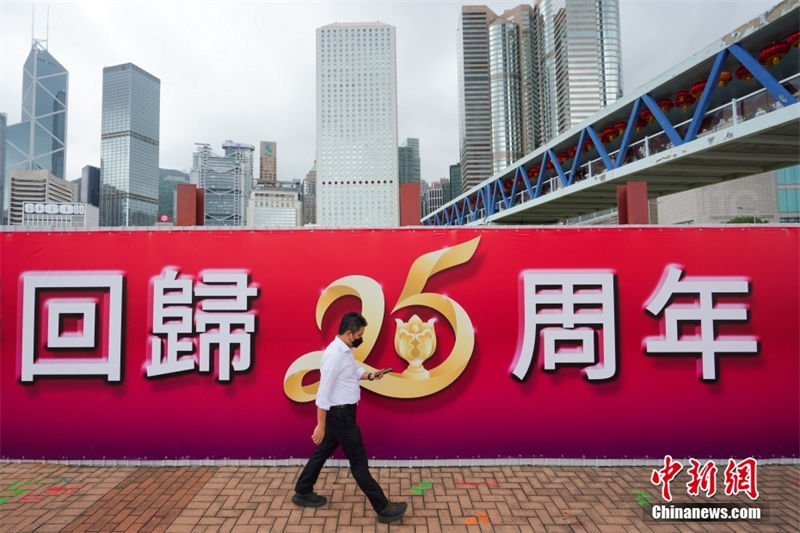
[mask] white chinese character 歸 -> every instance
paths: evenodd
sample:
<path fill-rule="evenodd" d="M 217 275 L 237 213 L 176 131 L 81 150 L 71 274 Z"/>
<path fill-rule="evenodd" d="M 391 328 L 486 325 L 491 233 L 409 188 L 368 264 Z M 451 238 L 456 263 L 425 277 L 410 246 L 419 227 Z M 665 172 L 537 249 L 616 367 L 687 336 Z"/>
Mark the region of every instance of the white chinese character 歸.
<path fill-rule="evenodd" d="M 194 356 L 190 355 L 179 356 L 183 354 L 191 354 L 194 350 L 194 342 L 185 338 L 193 333 L 192 313 L 193 309 L 192 278 L 178 278 L 178 271 L 173 267 L 164 268 L 161 277 L 152 279 L 153 293 L 152 322 L 152 332 L 156 335 L 166 335 L 167 350 L 164 358 L 162 354 L 162 339 L 158 336 L 151 337 L 151 358 L 146 370 L 148 377 L 188 371 L 195 369 L 196 363 Z M 178 335 L 184 336 L 183 341 Z"/>
<path fill-rule="evenodd" d="M 591 365 L 584 369 L 588 381 L 611 379 L 616 373 L 615 319 L 614 296 L 614 273 L 604 270 L 530 270 L 523 272 L 524 325 L 524 338 L 512 374 L 521 381 L 530 372 L 541 334 L 545 370 L 554 370 L 557 364 L 576 364 Z M 602 345 L 596 346 L 596 334 L 602 334 Z"/>
<path fill-rule="evenodd" d="M 744 321 L 748 319 L 747 308 L 743 305 L 714 303 L 715 294 L 749 294 L 749 283 L 745 278 L 727 277 L 687 277 L 681 281 L 684 269 L 675 265 L 668 265 L 659 285 L 647 303 L 646 309 L 652 316 L 658 316 L 664 313 L 664 334 L 660 337 L 650 337 L 646 339 L 646 353 L 651 354 L 700 354 L 702 363 L 702 381 L 715 381 L 717 374 L 717 355 L 723 353 L 757 354 L 758 349 L 757 338 L 746 336 L 725 336 L 716 334 L 718 322 L 725 321 Z M 697 295 L 699 300 L 696 304 L 686 304 L 668 303 L 675 294 L 686 294 Z M 699 324 L 699 336 L 681 335 L 681 323 Z"/>
<path fill-rule="evenodd" d="M 21 382 L 32 382 L 35 375 L 65 376 L 103 375 L 112 382 L 121 380 L 121 359 L 123 307 L 123 274 L 115 271 L 51 271 L 47 272 L 27 272 L 22 275 L 23 294 L 22 312 L 19 318 L 21 329 Z M 42 357 L 46 352 L 67 350 L 85 357 Z M 64 327 L 65 318 L 76 317 L 77 330 L 71 331 Z M 37 329 L 47 334 L 43 343 L 37 334 Z M 64 290 L 79 294 L 71 296 L 61 295 Z M 105 328 L 104 332 L 97 331 L 100 327 Z"/>
<path fill-rule="evenodd" d="M 218 360 L 218 381 L 230 381 L 230 367 L 239 372 L 249 370 L 251 362 L 251 335 L 255 330 L 255 317 L 252 311 L 248 311 L 249 298 L 257 296 L 257 287 L 248 287 L 248 272 L 229 270 L 209 270 L 202 273 L 202 284 L 198 284 L 194 291 L 197 297 L 203 298 L 196 316 L 197 330 L 201 332 L 199 342 L 199 371 L 204 372 L 210 371 L 210 359 L 213 352 L 213 346 L 217 346 Z M 209 325 L 217 325 L 217 329 L 209 330 Z M 234 346 L 238 346 L 238 356 L 235 356 Z"/>

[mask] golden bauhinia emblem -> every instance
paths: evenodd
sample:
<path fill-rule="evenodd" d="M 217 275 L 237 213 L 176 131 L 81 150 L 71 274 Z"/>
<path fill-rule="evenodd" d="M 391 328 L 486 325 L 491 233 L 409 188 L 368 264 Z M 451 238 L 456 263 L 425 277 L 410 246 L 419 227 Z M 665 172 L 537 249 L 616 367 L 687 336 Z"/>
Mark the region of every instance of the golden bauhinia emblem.
<path fill-rule="evenodd" d="M 436 349 L 436 335 L 434 327 L 434 318 L 424 322 L 415 314 L 405 323 L 400 319 L 395 319 L 396 325 L 394 344 L 397 354 L 410 364 L 402 374 L 412 379 L 428 379 L 430 375 L 429 371 L 425 369 L 423 363 L 432 356 Z"/>
<path fill-rule="evenodd" d="M 437 293 L 423 292 L 426 284 L 437 273 L 467 263 L 476 251 L 481 237 L 477 237 L 461 244 L 427 253 L 417 258 L 412 265 L 402 291 L 391 313 L 410 307 L 431 309 L 443 317 L 454 332 L 454 342 L 450 354 L 437 366 L 427 369 L 423 363 L 435 354 L 437 345 L 434 319 L 423 321 L 416 313 L 406 322 L 396 319 L 395 351 L 409 364 L 402 373 L 386 374 L 381 381 L 363 382 L 361 386 L 381 395 L 396 398 L 419 398 L 439 392 L 454 382 L 466 368 L 474 348 L 474 331 L 470 318 L 462 307 L 450 297 Z M 322 293 L 317 303 L 316 323 L 319 330 L 325 314 L 334 301 L 343 296 L 353 296 L 359 299 L 362 305 L 361 313 L 372 327 L 366 328 L 363 344 L 354 350 L 354 358 L 368 372 L 379 370 L 365 362 L 374 347 L 384 322 L 384 295 L 380 283 L 366 276 L 350 275 L 332 282 Z M 303 383 L 304 376 L 319 369 L 322 351 L 314 351 L 301 356 L 290 365 L 284 377 L 284 391 L 287 397 L 298 402 L 309 402 L 315 399 L 319 382 Z"/>

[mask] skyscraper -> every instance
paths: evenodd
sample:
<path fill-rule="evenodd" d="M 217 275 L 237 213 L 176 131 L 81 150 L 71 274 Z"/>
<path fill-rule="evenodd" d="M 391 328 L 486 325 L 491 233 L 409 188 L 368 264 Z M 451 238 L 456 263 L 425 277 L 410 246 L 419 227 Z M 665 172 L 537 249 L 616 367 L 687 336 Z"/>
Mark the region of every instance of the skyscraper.
<path fill-rule="evenodd" d="M 5 181 L 7 182 L 10 168 L 33 170 L 45 169 L 58 178 L 64 179 L 65 166 L 68 81 L 68 72 L 47 50 L 46 41 L 34 39 L 23 69 L 23 77 L 21 122 L 7 126 L 5 148 Z M 4 221 L 8 215 L 9 192 L 7 183 L 1 183 L 3 190 L 3 209 Z"/>
<path fill-rule="evenodd" d="M 408 138 L 398 147 L 398 157 L 399 179 L 399 183 L 419 183 L 421 176 L 420 163 L 419 138 Z"/>
<path fill-rule="evenodd" d="M 87 165 L 82 168 L 82 173 L 79 184 L 79 201 L 85 203 L 92 205 L 99 208 L 100 202 L 100 168 L 91 165 Z"/>
<path fill-rule="evenodd" d="M 6 203 L 4 200 L 6 177 L 7 173 L 6 166 L 6 161 L 7 115 L 4 113 L 0 113 L 0 225 L 5 224 L 5 207 Z"/>
<path fill-rule="evenodd" d="M 270 141 L 261 141 L 259 150 L 260 158 L 260 167 L 258 185 L 274 185 L 277 181 L 277 143 Z"/>
<path fill-rule="evenodd" d="M 614 102 L 622 96 L 621 66 L 621 42 L 618 0 L 544 0 L 543 5 L 545 28 L 545 66 L 550 89 L 556 98 L 548 100 L 556 105 L 548 110 L 550 127 L 547 138 L 552 138 L 578 124 L 604 107 Z"/>
<path fill-rule="evenodd" d="M 447 190 L 445 191 L 443 201 L 446 203 L 454 199 L 461 194 L 461 173 L 460 164 L 449 165 L 449 185 Z"/>
<path fill-rule="evenodd" d="M 316 183 L 317 179 L 316 162 L 312 168 L 306 175 L 302 182 L 303 221 L 303 225 L 316 225 Z"/>
<path fill-rule="evenodd" d="M 191 181 L 205 190 L 205 226 L 246 226 L 248 204 L 252 187 L 254 146 L 227 140 L 222 146 L 225 152 L 223 157 L 214 153 L 209 144 L 197 143 L 198 149 L 193 155 L 193 167 L 191 173 Z"/>
<path fill-rule="evenodd" d="M 462 188 L 466 191 L 531 152 L 542 144 L 585 119 L 621 96 L 621 68 L 618 0 L 542 0 L 534 5 L 521 5 L 497 15 L 485 6 L 463 6 L 459 27 L 459 115 Z"/>
<path fill-rule="evenodd" d="M 159 154 L 160 80 L 132 63 L 103 68 L 103 87 L 101 133 L 101 226 L 149 226 L 155 223 L 158 205 Z"/>
<path fill-rule="evenodd" d="M 421 213 L 420 193 L 421 181 L 419 146 L 419 138 L 407 138 L 398 149 L 399 186 L 400 190 L 400 226 L 411 226 L 420 225 Z"/>
<path fill-rule="evenodd" d="M 485 6 L 463 6 L 458 29 L 458 66 L 459 140 L 462 187 L 466 190 L 492 175 L 492 151 L 491 96 L 489 82 L 489 70 L 488 27 L 495 14 Z"/>
<path fill-rule="evenodd" d="M 320 226 L 353 227 L 393 227 L 399 225 L 399 194 L 397 148 L 397 118 L 395 28 L 383 23 L 335 23 L 317 29 L 317 221 Z"/>

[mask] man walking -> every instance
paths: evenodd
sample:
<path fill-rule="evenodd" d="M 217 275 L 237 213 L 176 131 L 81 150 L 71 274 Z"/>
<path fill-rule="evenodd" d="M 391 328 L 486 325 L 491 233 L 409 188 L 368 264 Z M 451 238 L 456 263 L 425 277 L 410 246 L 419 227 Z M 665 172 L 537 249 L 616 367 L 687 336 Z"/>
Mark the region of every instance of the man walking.
<path fill-rule="evenodd" d="M 378 522 L 387 523 L 401 519 L 407 508 L 407 502 L 395 503 L 389 502 L 380 486 L 370 474 L 361 432 L 356 423 L 356 406 L 360 398 L 360 379 L 373 380 L 383 378 L 381 373 L 368 373 L 356 364 L 352 351 L 363 342 L 362 338 L 367 322 L 361 314 L 351 311 L 343 316 L 336 337 L 323 352 L 320 364 L 320 381 L 316 398 L 317 414 L 317 424 L 312 434 L 312 440 L 317 446 L 298 479 L 292 501 L 298 505 L 308 507 L 319 507 L 327 503 L 327 498 L 313 492 L 313 487 L 325 462 L 340 444 L 349 461 L 352 474 L 361 490 L 365 493 L 378 516 Z"/>

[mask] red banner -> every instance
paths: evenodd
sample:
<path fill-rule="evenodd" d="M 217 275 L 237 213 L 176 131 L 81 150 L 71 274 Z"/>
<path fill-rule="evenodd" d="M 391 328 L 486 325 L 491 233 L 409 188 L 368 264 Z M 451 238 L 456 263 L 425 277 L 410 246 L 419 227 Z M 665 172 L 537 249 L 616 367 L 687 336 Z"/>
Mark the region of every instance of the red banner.
<path fill-rule="evenodd" d="M 370 323 L 355 358 L 369 370 L 391 366 L 394 371 L 379 382 L 365 382 L 358 415 L 371 456 L 392 459 L 543 457 L 631 458 L 652 457 L 797 457 L 800 443 L 800 228 L 796 227 L 650 228 L 544 228 L 371 230 L 0 232 L 0 458 L 304 458 L 311 454 L 319 355 L 334 336 L 342 313 L 360 310 Z"/>

